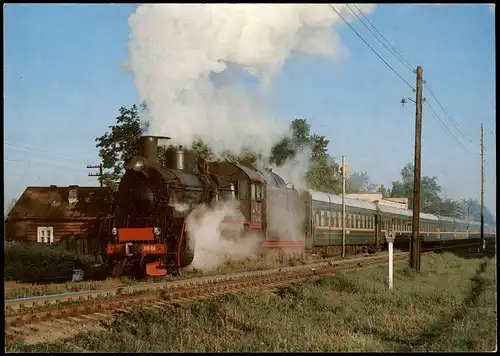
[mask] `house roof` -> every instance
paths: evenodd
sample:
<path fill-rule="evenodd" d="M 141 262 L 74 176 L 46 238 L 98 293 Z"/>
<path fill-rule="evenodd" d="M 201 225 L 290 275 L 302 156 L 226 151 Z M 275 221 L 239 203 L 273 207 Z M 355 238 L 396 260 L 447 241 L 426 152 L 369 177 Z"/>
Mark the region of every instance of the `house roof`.
<path fill-rule="evenodd" d="M 51 187 L 27 187 L 23 194 L 19 198 L 7 217 L 8 220 L 15 219 L 87 219 L 105 215 L 110 211 L 111 195 L 107 188 L 95 187 L 81 187 L 77 186 L 65 187 L 49 186 Z M 76 188 L 77 194 L 77 201 L 73 205 L 68 201 L 70 190 Z"/>

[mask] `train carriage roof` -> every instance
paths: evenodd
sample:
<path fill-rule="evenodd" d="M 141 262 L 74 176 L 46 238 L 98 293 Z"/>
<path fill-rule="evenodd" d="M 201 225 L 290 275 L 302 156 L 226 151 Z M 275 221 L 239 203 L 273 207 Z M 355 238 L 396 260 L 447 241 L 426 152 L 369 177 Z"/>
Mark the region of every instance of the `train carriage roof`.
<path fill-rule="evenodd" d="M 460 219 L 454 218 L 455 223 L 461 224 L 465 224 L 466 226 L 467 222 L 467 221 Z"/>
<path fill-rule="evenodd" d="M 379 208 L 380 212 L 390 214 L 407 216 L 408 217 L 412 217 L 412 210 L 402 209 L 385 205 L 379 204 Z"/>
<path fill-rule="evenodd" d="M 307 190 L 311 196 L 312 200 L 340 205 L 342 204 L 342 197 L 338 195 L 326 193 L 309 189 Z M 361 209 L 372 210 L 376 211 L 376 205 L 373 203 L 356 199 L 345 197 L 345 204 L 350 207 L 361 208 Z"/>
<path fill-rule="evenodd" d="M 452 218 L 442 216 L 438 215 L 437 217 L 440 222 L 443 222 L 454 223 L 455 220 Z"/>
<path fill-rule="evenodd" d="M 432 214 L 424 213 L 420 213 L 420 217 L 428 220 L 436 221 L 436 222 L 438 221 L 438 217 Z"/>

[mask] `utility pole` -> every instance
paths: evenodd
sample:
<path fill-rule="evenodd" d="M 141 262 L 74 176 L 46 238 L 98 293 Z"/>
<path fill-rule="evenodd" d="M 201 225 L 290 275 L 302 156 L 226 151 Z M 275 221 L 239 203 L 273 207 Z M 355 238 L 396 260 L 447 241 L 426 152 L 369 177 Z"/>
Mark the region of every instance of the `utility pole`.
<path fill-rule="evenodd" d="M 480 139 L 481 147 L 481 210 L 480 225 L 481 223 L 480 229 L 480 233 L 481 247 L 484 251 L 485 247 L 484 230 L 484 209 L 485 211 L 484 204 L 484 146 L 483 127 L 483 123 L 481 123 L 481 141 Z"/>
<path fill-rule="evenodd" d="M 86 169 L 99 169 L 99 173 L 88 173 L 88 176 L 91 177 L 98 177 L 98 179 L 100 183 L 100 187 L 103 187 L 103 182 L 102 178 L 103 174 L 103 165 L 101 164 L 97 165 L 87 165 Z"/>
<path fill-rule="evenodd" d="M 420 240 L 419 236 L 420 208 L 421 158 L 421 143 L 422 121 L 422 94 L 423 72 L 422 67 L 418 66 L 417 68 L 416 91 L 416 113 L 415 136 L 414 172 L 413 210 L 413 224 L 410 251 L 410 267 L 418 271 L 420 270 Z"/>
<path fill-rule="evenodd" d="M 345 205 L 346 183 L 346 173 L 345 160 L 345 156 L 342 156 L 342 210 L 342 257 L 345 258 L 346 256 L 346 250 L 345 252 L 346 246 L 346 209 Z"/>

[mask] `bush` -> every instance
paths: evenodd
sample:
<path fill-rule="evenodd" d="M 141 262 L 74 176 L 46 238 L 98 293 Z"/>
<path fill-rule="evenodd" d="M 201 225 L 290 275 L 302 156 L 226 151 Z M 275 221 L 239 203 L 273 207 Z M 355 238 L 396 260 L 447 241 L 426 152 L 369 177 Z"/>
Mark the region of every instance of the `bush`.
<path fill-rule="evenodd" d="M 4 276 L 5 280 L 14 280 L 22 282 L 34 282 L 52 280 L 63 278 L 70 279 L 75 268 L 82 269 L 85 273 L 91 271 L 91 267 L 95 260 L 92 256 L 83 256 L 71 251 L 65 249 L 61 246 L 34 243 L 30 244 L 18 242 L 6 242 L 4 245 Z"/>

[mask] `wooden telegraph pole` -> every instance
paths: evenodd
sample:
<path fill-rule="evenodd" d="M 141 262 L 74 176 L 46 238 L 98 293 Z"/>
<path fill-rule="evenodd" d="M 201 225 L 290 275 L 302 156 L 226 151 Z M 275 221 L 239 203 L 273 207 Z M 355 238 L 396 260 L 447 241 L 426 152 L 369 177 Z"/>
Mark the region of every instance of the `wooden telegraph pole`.
<path fill-rule="evenodd" d="M 415 136 L 414 172 L 413 210 L 413 224 L 410 251 L 410 267 L 418 271 L 420 270 L 420 240 L 419 236 L 420 208 L 420 191 L 421 169 L 421 143 L 422 121 L 422 94 L 423 72 L 422 67 L 418 66 L 417 68 L 416 91 L 416 113 Z"/>
<path fill-rule="evenodd" d="M 346 256 L 346 208 L 345 204 L 346 184 L 346 178 L 347 180 L 346 173 L 345 160 L 345 156 L 342 156 L 342 169 L 341 167 L 342 173 L 342 257 L 345 258 Z"/>
<path fill-rule="evenodd" d="M 100 183 L 100 187 L 103 187 L 103 182 L 102 178 L 103 174 L 103 165 L 101 164 L 99 165 L 87 165 L 87 168 L 90 169 L 99 169 L 99 173 L 88 173 L 88 176 L 91 177 L 98 177 L 98 179 Z"/>
<path fill-rule="evenodd" d="M 481 145 L 481 202 L 480 233 L 480 238 L 481 248 L 485 250 L 484 228 L 484 209 L 485 211 L 484 204 L 484 146 L 483 127 L 483 123 L 481 123 L 481 141 L 480 139 Z"/>

